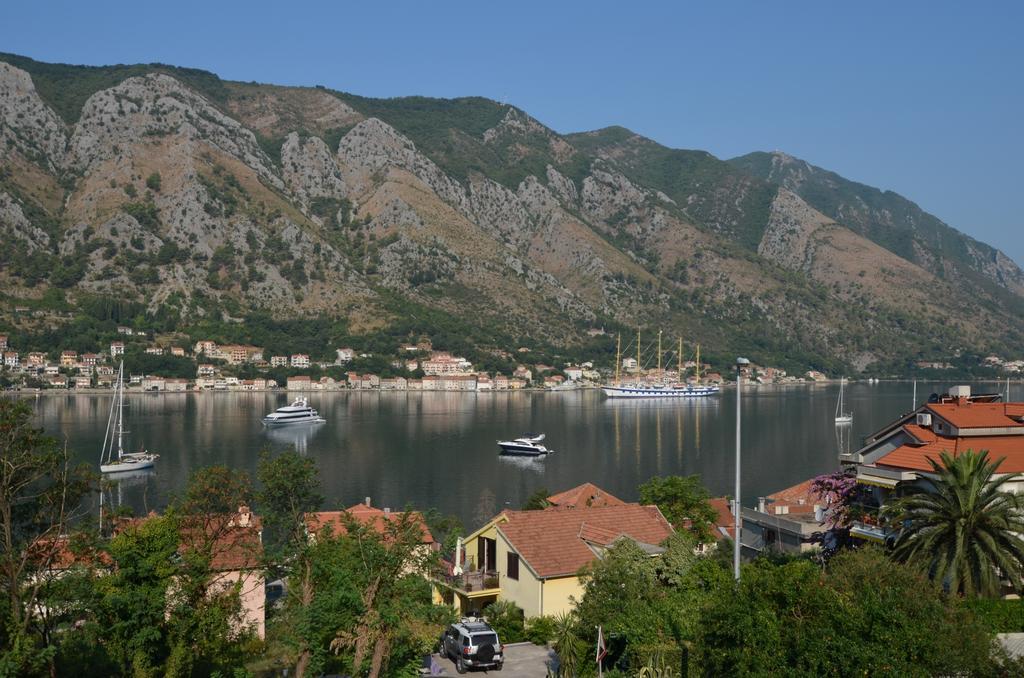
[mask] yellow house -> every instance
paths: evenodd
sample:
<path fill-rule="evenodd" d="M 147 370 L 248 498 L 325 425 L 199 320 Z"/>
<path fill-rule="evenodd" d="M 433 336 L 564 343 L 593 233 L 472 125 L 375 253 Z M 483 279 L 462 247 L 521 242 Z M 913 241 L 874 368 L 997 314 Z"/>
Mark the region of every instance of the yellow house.
<path fill-rule="evenodd" d="M 588 483 L 548 498 L 549 507 L 542 510 L 522 511 L 504 511 L 466 538 L 461 574 L 451 576 L 449 582 L 454 594 L 451 601 L 459 612 L 476 611 L 497 600 L 508 600 L 520 607 L 527 618 L 569 612 L 583 593 L 578 573 L 619 539 L 631 539 L 653 555 L 663 552 L 659 546 L 674 530 L 657 507 L 624 502 Z"/>

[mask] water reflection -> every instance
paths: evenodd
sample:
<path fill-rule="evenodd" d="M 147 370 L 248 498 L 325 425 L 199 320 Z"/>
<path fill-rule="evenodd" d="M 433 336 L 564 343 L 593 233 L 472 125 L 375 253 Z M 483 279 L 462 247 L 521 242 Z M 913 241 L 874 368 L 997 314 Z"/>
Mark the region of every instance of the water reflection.
<path fill-rule="evenodd" d="M 732 490 L 735 395 L 679 401 L 605 399 L 598 391 L 553 392 L 469 393 L 344 392 L 311 394 L 310 402 L 328 421 L 320 426 L 264 430 L 260 418 L 289 401 L 288 393 L 128 394 L 125 415 L 133 449 L 142 443 L 162 455 L 155 474 L 136 486 L 125 478 L 107 498 L 140 512 L 161 506 L 198 468 L 220 463 L 255 475 L 260 450 L 268 446 L 277 452 L 294 446 L 318 464 L 327 509 L 348 506 L 370 495 L 377 505 L 431 507 L 457 515 L 469 526 L 482 497 L 491 494 L 497 506 L 519 506 L 542 485 L 555 492 L 588 480 L 627 500 L 635 499 L 637 486 L 656 474 L 699 474 L 712 493 L 724 494 Z M 754 388 L 743 395 L 744 497 L 763 496 L 838 467 L 838 451 L 856 448 L 860 439 L 909 409 L 912 384 L 852 384 L 846 388 L 855 423 L 838 433 L 833 423 L 837 386 Z M 67 394 L 32 399 L 42 427 L 68 444 L 74 458 L 96 467 L 111 402 L 109 394 Z M 494 443 L 530 431 L 547 433 L 546 444 L 558 451 L 543 460 L 500 458 Z M 920 397 L 946 389 L 946 384 L 917 385 Z"/>
<path fill-rule="evenodd" d="M 278 446 L 286 448 L 292 448 L 299 454 L 304 456 L 308 455 L 309 443 L 325 426 L 325 422 L 312 422 L 288 426 L 269 428 L 265 429 L 264 436 L 270 441 Z"/>
<path fill-rule="evenodd" d="M 545 461 L 551 456 L 539 457 L 513 456 L 506 455 L 498 455 L 498 461 L 500 465 L 514 469 L 542 475 L 545 471 Z"/>

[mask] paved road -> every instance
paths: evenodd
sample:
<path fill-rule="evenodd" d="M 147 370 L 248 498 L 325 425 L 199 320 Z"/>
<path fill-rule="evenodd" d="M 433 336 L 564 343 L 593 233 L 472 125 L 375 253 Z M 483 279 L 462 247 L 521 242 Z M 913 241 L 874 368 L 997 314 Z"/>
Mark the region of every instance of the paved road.
<path fill-rule="evenodd" d="M 466 675 L 479 675 L 488 674 L 500 678 L 543 678 L 547 675 L 548 667 L 557 665 L 557 658 L 553 650 L 528 643 L 518 643 L 505 645 L 505 654 L 506 658 L 501 672 L 480 670 L 470 670 Z M 433 655 L 445 672 L 440 675 L 455 676 L 457 672 L 452 661 L 439 655 Z"/>

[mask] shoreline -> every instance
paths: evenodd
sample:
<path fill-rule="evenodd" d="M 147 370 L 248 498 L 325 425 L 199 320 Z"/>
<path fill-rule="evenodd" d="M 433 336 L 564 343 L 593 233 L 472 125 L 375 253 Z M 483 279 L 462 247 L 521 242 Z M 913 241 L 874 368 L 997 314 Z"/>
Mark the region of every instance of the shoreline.
<path fill-rule="evenodd" d="M 261 394 L 301 394 L 302 395 L 335 393 L 462 393 L 462 394 L 505 394 L 505 393 L 574 393 L 579 391 L 600 390 L 604 385 L 586 384 L 575 388 L 528 387 L 519 389 L 447 390 L 447 389 L 380 389 L 380 388 L 288 389 L 285 388 L 244 389 L 188 389 L 187 391 L 149 390 L 125 388 L 126 395 Z M 0 392 L 0 394 L 35 396 L 103 396 L 115 393 L 111 388 L 48 388 L 48 389 L 9 389 Z M 947 383 L 953 381 L 966 384 L 1004 384 L 1006 379 L 879 379 L 875 384 L 870 384 L 865 380 L 849 381 L 845 383 L 876 385 L 876 384 Z M 839 378 L 818 381 L 796 381 L 787 383 L 753 383 L 745 380 L 744 388 L 760 389 L 827 386 L 840 383 Z M 724 390 L 734 388 L 735 382 L 725 382 L 719 386 Z M 1024 382 L 1024 377 L 1010 378 L 1011 382 Z"/>

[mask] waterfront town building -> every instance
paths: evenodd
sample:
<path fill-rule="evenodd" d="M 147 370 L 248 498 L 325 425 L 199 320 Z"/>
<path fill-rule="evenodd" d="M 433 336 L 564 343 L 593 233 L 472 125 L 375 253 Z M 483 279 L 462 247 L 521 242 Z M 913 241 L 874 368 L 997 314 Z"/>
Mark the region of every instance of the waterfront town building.
<path fill-rule="evenodd" d="M 840 458 L 841 463 L 855 473 L 863 498 L 861 517 L 852 525 L 851 536 L 882 543 L 890 530 L 879 518 L 878 509 L 909 486 L 926 484 L 935 475 L 930 461 L 940 462 L 940 453 L 946 452 L 955 457 L 967 451 L 988 451 L 991 461 L 1002 459 L 997 477 L 1024 472 L 1024 402 L 1005 402 L 999 393 L 972 394 L 970 386 L 954 386 L 943 395 L 933 394 L 924 404 L 905 414 L 866 438 L 862 448 Z M 1005 491 L 1024 492 L 1024 480 L 1004 484 Z"/>
<path fill-rule="evenodd" d="M 308 368 L 310 365 L 310 359 L 308 355 L 304 354 L 293 354 L 290 358 L 290 366 L 294 368 Z"/>
<path fill-rule="evenodd" d="M 759 497 L 756 508 L 743 507 L 741 513 L 741 544 L 744 554 L 752 557 L 767 551 L 796 554 L 817 548 L 826 529 L 823 524 L 826 502 L 812 490 L 812 478 L 765 497 Z"/>
<path fill-rule="evenodd" d="M 120 341 L 115 341 L 110 344 L 110 353 L 113 358 L 124 355 L 125 349 L 125 344 Z"/>

